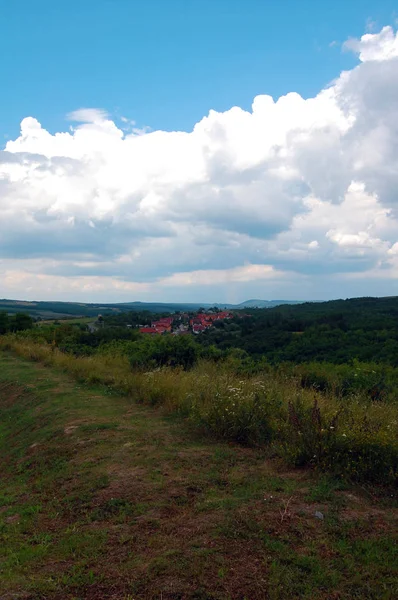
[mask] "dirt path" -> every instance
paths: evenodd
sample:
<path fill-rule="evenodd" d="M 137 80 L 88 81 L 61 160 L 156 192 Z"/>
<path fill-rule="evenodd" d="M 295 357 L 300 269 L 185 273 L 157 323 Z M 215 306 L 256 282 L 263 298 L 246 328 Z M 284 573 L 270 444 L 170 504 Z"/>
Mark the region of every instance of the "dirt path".
<path fill-rule="evenodd" d="M 155 599 L 237 600 L 278 599 L 395 598 L 397 589 L 396 552 L 397 513 L 385 492 L 345 488 L 339 483 L 299 471 L 289 472 L 260 452 L 206 439 L 183 422 L 100 388 L 86 387 L 59 372 L 0 353 L 0 574 L 0 599 Z"/>

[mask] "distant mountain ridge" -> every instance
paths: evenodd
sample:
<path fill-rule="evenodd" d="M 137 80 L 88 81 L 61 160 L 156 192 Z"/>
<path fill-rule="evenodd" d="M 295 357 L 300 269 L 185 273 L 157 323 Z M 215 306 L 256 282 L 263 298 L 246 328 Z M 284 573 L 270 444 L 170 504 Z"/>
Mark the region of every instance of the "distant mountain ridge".
<path fill-rule="evenodd" d="M 236 309 L 247 308 L 270 308 L 284 304 L 300 304 L 304 301 L 290 300 L 270 300 L 250 299 L 239 304 L 235 306 Z"/>
<path fill-rule="evenodd" d="M 146 310 L 156 313 L 183 311 L 193 311 L 202 308 L 208 309 L 215 306 L 221 308 L 236 309 L 236 310 L 248 308 L 271 308 L 283 304 L 297 304 L 301 301 L 265 300 L 251 299 L 236 305 L 227 303 L 172 303 L 144 302 L 138 301 L 123 303 L 89 303 L 48 301 L 26 301 L 20 300 L 0 299 L 0 312 L 4 311 L 13 314 L 20 312 L 28 313 L 34 317 L 39 317 L 45 319 L 51 319 L 72 317 L 84 317 L 96 316 L 100 313 L 105 314 L 109 314 L 127 311 L 142 311 Z"/>

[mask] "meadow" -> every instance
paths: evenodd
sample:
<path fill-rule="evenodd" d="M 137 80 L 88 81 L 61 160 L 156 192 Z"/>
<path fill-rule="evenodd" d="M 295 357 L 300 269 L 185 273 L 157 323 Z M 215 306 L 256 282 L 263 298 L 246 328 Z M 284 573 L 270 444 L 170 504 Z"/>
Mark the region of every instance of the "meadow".
<path fill-rule="evenodd" d="M 74 358 L 50 347 L 15 338 L 2 338 L 0 354 L 0 598 L 10 600 L 273 600 L 392 599 L 397 597 L 397 504 L 394 489 L 367 483 L 352 483 L 310 467 L 291 468 L 283 457 L 271 456 L 264 436 L 270 425 L 253 428 L 250 420 L 240 431 L 251 431 L 254 437 L 239 444 L 233 442 L 239 430 L 225 425 L 244 422 L 229 414 L 243 397 L 242 415 L 259 415 L 252 393 L 264 384 L 259 398 L 282 403 L 279 414 L 289 418 L 288 400 L 281 399 L 282 391 L 309 408 L 318 420 L 311 393 L 298 391 L 289 380 L 278 393 L 278 383 L 266 378 L 242 380 L 207 363 L 186 371 L 132 372 L 128 360 L 117 357 Z M 223 409 L 207 413 L 218 389 Z M 324 400 L 317 396 L 321 413 L 329 411 Z"/>
<path fill-rule="evenodd" d="M 312 384 L 314 366 L 300 373 L 290 367 L 280 368 L 269 366 L 253 374 L 242 372 L 242 364 L 234 353 L 224 360 L 201 359 L 186 367 L 186 356 L 190 356 L 191 343 L 187 341 L 145 342 L 144 347 L 153 352 L 151 344 L 156 344 L 158 361 L 152 368 L 145 367 L 137 360 L 137 344 L 133 342 L 103 344 L 96 353 L 89 356 L 80 356 L 62 351 L 52 343 L 31 338 L 29 333 L 0 336 L 0 348 L 14 352 L 20 356 L 65 371 L 82 383 L 100 384 L 113 391 L 131 397 L 136 402 L 153 406 L 160 406 L 165 413 L 178 415 L 187 420 L 205 435 L 234 442 L 247 446 L 264 448 L 269 456 L 282 458 L 289 465 L 299 467 L 309 466 L 344 480 L 387 485 L 396 485 L 398 473 L 398 404 L 394 396 L 369 394 L 368 385 L 374 375 L 371 369 L 358 363 L 350 367 L 353 384 L 344 393 L 336 380 L 334 371 L 329 373 L 323 366 L 323 377 L 331 384 L 322 388 Z M 162 366 L 159 357 L 166 351 L 181 358 L 176 366 Z M 144 350 L 137 341 L 141 357 Z M 133 356 L 129 355 L 128 348 L 133 348 Z"/>

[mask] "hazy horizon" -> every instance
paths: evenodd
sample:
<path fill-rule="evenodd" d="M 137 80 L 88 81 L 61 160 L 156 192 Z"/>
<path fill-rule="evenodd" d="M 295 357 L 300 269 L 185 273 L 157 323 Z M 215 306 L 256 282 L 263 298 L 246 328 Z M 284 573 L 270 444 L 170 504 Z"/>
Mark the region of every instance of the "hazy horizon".
<path fill-rule="evenodd" d="M 217 300 L 210 302 L 204 301 L 200 299 L 195 299 L 183 301 L 177 299 L 166 301 L 157 298 L 153 298 L 148 300 L 127 300 L 119 302 L 115 302 L 104 300 L 81 301 L 81 299 L 73 300 L 67 300 L 56 298 L 44 300 L 36 297 L 28 298 L 0 298 L 0 301 L 22 303 L 41 303 L 39 302 L 54 303 L 87 304 L 101 304 L 105 305 L 126 304 L 134 304 L 138 303 L 147 304 L 160 304 L 171 305 L 186 304 L 210 306 L 223 305 L 239 305 L 251 302 L 265 302 L 272 303 L 277 302 L 288 303 L 325 302 L 329 302 L 341 300 L 352 300 L 365 297 L 379 299 L 397 297 L 393 295 L 387 296 L 370 295 L 370 296 L 335 297 L 322 300 L 293 298 L 247 298 L 239 302 L 234 303 L 226 302 L 221 302 Z"/>

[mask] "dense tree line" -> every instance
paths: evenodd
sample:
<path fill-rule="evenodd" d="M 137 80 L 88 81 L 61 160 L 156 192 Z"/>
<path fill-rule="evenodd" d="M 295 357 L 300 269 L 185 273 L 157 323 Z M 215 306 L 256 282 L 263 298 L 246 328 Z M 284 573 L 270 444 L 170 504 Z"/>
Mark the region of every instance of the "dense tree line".
<path fill-rule="evenodd" d="M 251 310 L 248 316 L 238 316 L 228 323 L 218 322 L 215 328 L 209 330 L 199 337 L 201 345 L 214 345 L 223 350 L 230 348 L 240 348 L 253 357 L 264 357 L 273 364 L 284 362 L 302 363 L 312 361 L 344 364 L 356 359 L 362 361 L 374 361 L 398 367 L 398 298 L 365 298 L 318 303 L 308 303 L 292 306 L 286 305 L 271 309 Z"/>
<path fill-rule="evenodd" d="M 5 334 L 11 332 L 16 332 L 25 330 L 33 328 L 33 319 L 29 315 L 22 313 L 17 313 L 14 315 L 10 315 L 6 312 L 0 312 L 0 335 Z"/>
<path fill-rule="evenodd" d="M 104 315 L 104 321 L 107 326 L 111 326 L 113 327 L 117 326 L 121 327 L 129 325 L 133 327 L 143 326 L 150 325 L 152 320 L 161 316 L 165 316 L 170 313 L 160 314 L 156 314 L 155 318 L 155 314 L 147 310 L 141 311 L 128 311 L 110 315 Z"/>

